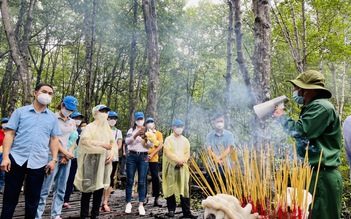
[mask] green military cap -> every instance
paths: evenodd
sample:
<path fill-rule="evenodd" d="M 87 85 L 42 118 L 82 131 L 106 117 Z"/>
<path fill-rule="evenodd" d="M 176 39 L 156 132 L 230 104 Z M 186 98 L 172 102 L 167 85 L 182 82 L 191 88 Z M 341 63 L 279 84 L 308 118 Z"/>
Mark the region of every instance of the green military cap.
<path fill-rule="evenodd" d="M 303 89 L 315 89 L 322 90 L 323 96 L 325 98 L 331 98 L 332 94 L 331 93 L 328 89 L 325 88 L 325 79 L 323 75 L 319 72 L 314 70 L 308 70 L 298 75 L 296 79 L 290 80 L 288 81 L 290 82 L 295 86 L 299 87 Z"/>

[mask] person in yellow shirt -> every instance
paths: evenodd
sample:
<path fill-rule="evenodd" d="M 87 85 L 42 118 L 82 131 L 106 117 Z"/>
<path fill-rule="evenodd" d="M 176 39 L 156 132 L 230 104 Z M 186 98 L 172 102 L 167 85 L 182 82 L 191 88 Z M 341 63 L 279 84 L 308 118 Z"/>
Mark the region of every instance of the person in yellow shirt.
<path fill-rule="evenodd" d="M 176 200 L 175 196 L 180 196 L 182 210 L 183 216 L 180 218 L 197 218 L 197 216 L 193 215 L 190 210 L 190 188 L 189 186 L 190 174 L 189 174 L 187 162 L 190 157 L 190 144 L 187 138 L 182 135 L 184 125 L 181 120 L 177 119 L 172 123 L 172 127 L 173 133 L 165 139 L 164 148 L 162 167 L 162 186 L 165 199 L 166 197 L 167 203 L 168 212 L 164 215 L 168 217 L 173 217 L 176 209 Z"/>
<path fill-rule="evenodd" d="M 156 135 L 156 139 L 160 142 L 158 146 L 153 146 L 153 147 L 149 149 L 148 153 L 149 165 L 149 169 L 151 174 L 152 184 L 152 195 L 155 199 L 154 200 L 154 206 L 158 207 L 162 207 L 162 205 L 159 201 L 160 191 L 159 169 L 159 165 L 158 161 L 159 157 L 158 152 L 162 149 L 163 145 L 163 137 L 162 133 L 156 130 L 155 127 L 155 123 L 154 118 L 150 117 L 145 120 L 147 129 L 152 132 Z M 146 190 L 146 198 L 147 196 L 147 188 Z"/>

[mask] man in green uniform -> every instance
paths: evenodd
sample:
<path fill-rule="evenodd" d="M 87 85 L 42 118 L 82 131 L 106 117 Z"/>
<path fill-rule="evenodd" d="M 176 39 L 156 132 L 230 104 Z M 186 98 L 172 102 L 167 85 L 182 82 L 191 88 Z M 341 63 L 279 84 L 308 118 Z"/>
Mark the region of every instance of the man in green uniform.
<path fill-rule="evenodd" d="M 296 92 L 303 105 L 300 114 L 299 119 L 295 121 L 285 114 L 283 110 L 277 108 L 273 115 L 289 134 L 296 139 L 296 146 L 298 155 L 304 157 L 308 149 L 308 161 L 314 169 L 309 193 L 313 194 L 314 185 L 317 179 L 317 185 L 312 213 L 312 219 L 337 219 L 341 218 L 342 180 L 341 174 L 337 168 L 341 163 L 340 156 L 342 148 L 342 140 L 341 127 L 339 117 L 333 105 L 326 99 L 331 97 L 331 92 L 325 88 L 325 79 L 323 75 L 317 71 L 311 70 L 299 74 L 296 79 L 290 81 L 295 87 L 294 92 L 296 97 Z M 316 179 L 318 165 L 321 152 L 322 153 L 320 170 L 318 178 Z"/>

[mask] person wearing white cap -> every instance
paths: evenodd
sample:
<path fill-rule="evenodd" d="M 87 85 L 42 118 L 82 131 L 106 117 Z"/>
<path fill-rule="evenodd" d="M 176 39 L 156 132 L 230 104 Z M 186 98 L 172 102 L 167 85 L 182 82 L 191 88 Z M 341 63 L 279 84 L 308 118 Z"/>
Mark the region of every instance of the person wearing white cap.
<path fill-rule="evenodd" d="M 97 218 L 99 215 L 99 209 L 101 205 L 103 190 L 108 188 L 110 185 L 110 176 L 112 169 L 112 163 L 114 151 L 112 149 L 116 142 L 107 120 L 110 109 L 104 105 L 98 105 L 93 108 L 92 113 L 94 118 L 93 122 L 87 125 L 81 134 L 78 149 L 79 147 L 78 160 L 78 167 L 74 183 L 77 189 L 82 192 L 80 207 L 81 205 L 80 218 L 89 218 L 89 205 L 91 196 L 93 195 L 93 200 L 90 218 Z"/>
<path fill-rule="evenodd" d="M 53 198 L 51 205 L 51 218 L 60 219 L 60 217 L 64 200 L 66 185 L 69 174 L 71 162 L 70 161 L 74 156 L 72 152 L 68 150 L 68 143 L 70 135 L 76 130 L 76 125 L 73 119 L 69 117 L 73 112 L 77 110 L 78 101 L 75 97 L 71 96 L 66 96 L 58 106 L 59 112 L 55 113 L 57 117 L 60 128 L 62 133 L 59 137 L 60 144 L 59 147 L 58 161 L 55 168 L 54 173 L 45 177 L 41 190 L 39 205 L 37 211 L 36 217 L 37 219 L 41 218 L 44 211 L 46 203 L 46 199 L 49 194 L 51 186 L 54 181 Z M 49 160 L 52 159 L 50 155 Z"/>

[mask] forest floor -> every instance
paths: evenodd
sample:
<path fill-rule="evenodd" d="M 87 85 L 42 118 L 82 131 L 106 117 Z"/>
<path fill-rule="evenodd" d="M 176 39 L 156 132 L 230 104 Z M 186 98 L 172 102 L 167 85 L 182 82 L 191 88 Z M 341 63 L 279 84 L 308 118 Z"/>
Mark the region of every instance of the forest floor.
<path fill-rule="evenodd" d="M 162 207 L 154 207 L 153 204 L 154 198 L 149 196 L 149 203 L 145 206 L 146 216 L 139 216 L 137 211 L 138 207 L 138 199 L 137 195 L 133 198 L 132 203 L 133 206 L 131 215 L 124 213 L 125 207 L 125 190 L 121 190 L 117 189 L 110 197 L 109 202 L 110 212 L 101 212 L 99 218 L 119 218 L 132 219 L 141 218 L 145 219 L 154 218 L 158 216 L 163 215 L 167 212 L 166 200 L 162 198 L 160 200 Z M 64 219 L 67 218 L 80 218 L 80 192 L 75 191 L 71 196 L 70 202 L 71 208 L 63 208 L 61 217 Z M 13 218 L 16 219 L 24 218 L 24 205 L 25 205 L 23 192 L 21 193 L 17 207 L 15 212 Z M 52 198 L 52 194 L 48 196 L 45 210 L 42 219 L 50 219 L 50 215 Z M 176 214 L 176 218 L 182 217 L 181 209 L 180 207 L 177 207 Z M 196 211 L 192 210 L 194 214 L 200 216 L 197 218 L 202 218 L 203 212 L 202 210 Z M 3 195 L 0 193 L 0 210 L 2 207 Z"/>

